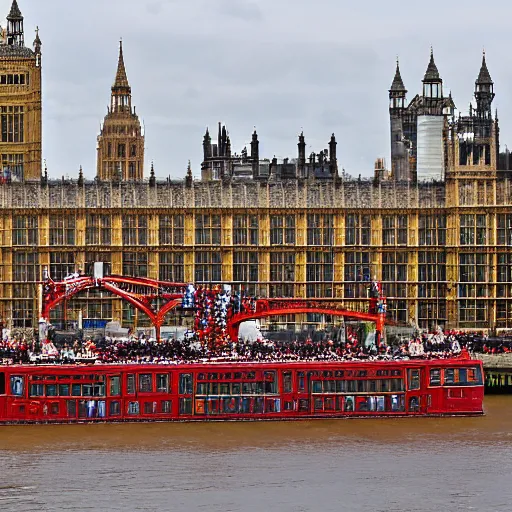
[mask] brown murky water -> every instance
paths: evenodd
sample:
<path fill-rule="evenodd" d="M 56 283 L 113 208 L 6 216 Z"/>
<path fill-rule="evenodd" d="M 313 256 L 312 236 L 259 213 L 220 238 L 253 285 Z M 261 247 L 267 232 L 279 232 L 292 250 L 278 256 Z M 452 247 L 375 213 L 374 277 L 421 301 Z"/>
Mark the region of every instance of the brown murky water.
<path fill-rule="evenodd" d="M 173 424 L 149 424 L 0 427 L 0 511 L 104 510 L 123 511 L 282 511 L 286 512 L 327 511 L 395 512 L 410 511 L 512 511 L 512 397 L 486 397 L 486 416 L 476 418 L 352 420 L 292 422 Z"/>

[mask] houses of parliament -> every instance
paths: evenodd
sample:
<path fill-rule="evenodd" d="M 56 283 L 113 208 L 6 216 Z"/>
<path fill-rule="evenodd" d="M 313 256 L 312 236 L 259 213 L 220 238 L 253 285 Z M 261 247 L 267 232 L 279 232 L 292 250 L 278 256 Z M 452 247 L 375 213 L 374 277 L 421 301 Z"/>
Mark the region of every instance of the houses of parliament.
<path fill-rule="evenodd" d="M 17 0 L 13 0 L 0 40 L 1 183 L 0 188 L 0 320 L 13 328 L 36 328 L 39 316 L 38 286 L 45 268 L 54 280 L 61 280 L 79 269 L 91 274 L 94 262 L 103 262 L 106 274 L 140 276 L 174 282 L 227 283 L 252 295 L 278 297 L 319 297 L 342 302 L 349 308 L 366 300 L 369 280 L 378 278 L 388 299 L 389 314 L 398 324 L 502 332 L 512 329 L 512 181 L 509 155 L 500 153 L 498 116 L 491 105 L 496 94 L 485 56 L 475 59 L 475 98 L 467 115 L 456 115 L 454 99 L 446 92 L 432 51 L 419 92 L 409 102 L 398 62 L 389 92 L 391 168 L 378 159 L 372 179 L 353 179 L 338 169 L 336 135 L 326 135 L 326 148 L 306 155 L 306 134 L 298 135 L 297 154 L 280 161 L 260 155 L 258 133 L 254 129 L 249 149 L 233 152 L 227 126 L 219 125 L 204 134 L 201 179 L 194 179 L 190 165 L 182 180 L 158 180 L 152 167 L 148 174 L 144 168 L 144 134 L 134 106 L 121 44 L 109 104 L 97 141 L 97 177 L 86 181 L 81 170 L 73 180 L 51 180 L 42 166 L 42 112 L 41 75 L 44 67 L 43 46 L 38 30 L 32 45 L 25 40 L 24 20 Z M 125 326 L 143 326 L 148 321 L 129 304 L 101 291 L 88 291 L 53 312 L 52 322 L 59 326 L 77 318 L 117 320 Z M 279 318 L 275 327 L 331 321 L 316 315 L 299 318 Z M 179 314 L 168 319 L 169 323 L 180 322 Z"/>

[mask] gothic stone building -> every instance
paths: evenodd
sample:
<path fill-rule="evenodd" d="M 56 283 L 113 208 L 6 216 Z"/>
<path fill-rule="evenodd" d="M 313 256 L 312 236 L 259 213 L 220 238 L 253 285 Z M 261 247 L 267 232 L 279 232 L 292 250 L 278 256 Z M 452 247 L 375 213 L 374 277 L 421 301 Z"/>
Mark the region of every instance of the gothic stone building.
<path fill-rule="evenodd" d="M 404 147 L 400 155 L 393 149 L 392 179 L 386 180 L 354 180 L 338 175 L 335 138 L 331 137 L 328 150 L 306 156 L 304 134 L 299 137 L 297 159 L 280 163 L 260 158 L 258 135 L 254 131 L 250 150 L 233 160 L 227 131 L 221 127 L 215 149 L 208 132 L 202 142 L 205 153 L 202 181 L 194 181 L 190 171 L 184 181 L 143 180 L 143 139 L 132 102 L 121 48 L 111 105 L 98 141 L 98 174 L 95 180 L 52 181 L 41 175 L 40 87 L 41 45 L 37 36 L 33 51 L 23 46 L 23 21 L 15 0 L 8 21 L 6 43 L 0 46 L 2 126 L 8 126 L 1 144 L 4 166 L 11 174 L 0 187 L 0 317 L 13 327 L 36 327 L 38 319 L 38 286 L 44 268 L 58 281 L 80 268 L 91 274 L 94 262 L 103 261 L 106 273 L 143 276 L 174 282 L 225 283 L 259 296 L 322 297 L 357 308 L 366 298 L 369 281 L 374 277 L 382 281 L 392 319 L 429 328 L 436 325 L 468 329 L 512 329 L 512 180 L 507 172 L 497 170 L 498 128 L 489 108 L 495 93 L 484 59 L 476 87 L 477 105 L 466 117 L 454 117 L 452 100 L 444 98 L 433 56 L 425 77 L 423 96 L 415 99 L 410 112 L 405 107 L 405 90 L 398 71 L 391 89 L 392 114 L 400 117 L 391 127 Z M 126 326 L 148 322 L 128 304 L 101 291 L 89 291 L 52 313 L 57 325 L 76 318 L 118 320 Z M 420 180 L 420 154 L 425 155 L 426 168 L 442 166 L 443 180 Z M 299 321 L 316 322 L 323 320 L 316 314 Z M 285 326 L 295 320 L 285 317 L 274 321 Z M 421 143 L 435 141 L 433 153 Z M 179 313 L 168 322 L 180 323 Z M 14 180 L 14 161 L 18 170 Z"/>

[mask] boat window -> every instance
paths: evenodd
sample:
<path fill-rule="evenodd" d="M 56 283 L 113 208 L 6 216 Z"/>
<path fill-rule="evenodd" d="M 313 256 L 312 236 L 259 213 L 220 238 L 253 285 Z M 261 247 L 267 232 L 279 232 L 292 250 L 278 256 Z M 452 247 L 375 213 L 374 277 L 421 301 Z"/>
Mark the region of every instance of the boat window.
<path fill-rule="evenodd" d="M 22 376 L 11 376 L 10 381 L 11 391 L 11 395 L 18 396 L 23 396 L 24 392 L 24 377 Z"/>
<path fill-rule="evenodd" d="M 324 403 L 324 410 L 327 411 L 334 411 L 335 407 L 335 398 L 331 397 L 326 397 Z"/>
<path fill-rule="evenodd" d="M 71 380 L 71 376 L 69 375 L 59 375 L 58 378 L 58 380 Z"/>
<path fill-rule="evenodd" d="M 120 376 L 113 376 L 109 377 L 110 381 L 110 385 L 109 392 L 110 396 L 120 396 L 121 392 L 120 380 Z"/>
<path fill-rule="evenodd" d="M 152 374 L 139 374 L 139 391 L 144 393 L 148 393 L 152 392 Z"/>
<path fill-rule="evenodd" d="M 355 392 L 356 390 L 356 381 L 352 380 L 346 381 L 347 383 L 347 391 L 350 392 Z"/>
<path fill-rule="evenodd" d="M 265 371 L 264 374 L 265 389 L 265 393 L 268 393 L 273 394 L 277 393 L 277 389 L 276 372 L 274 371 Z"/>
<path fill-rule="evenodd" d="M 239 398 L 235 397 L 229 397 L 227 398 L 223 398 L 222 400 L 222 404 L 223 412 L 226 413 L 231 414 L 240 412 L 239 411 Z"/>
<path fill-rule="evenodd" d="M 93 385 L 93 396 L 97 397 L 101 397 L 105 396 L 105 384 L 103 383 L 99 383 L 101 384 L 97 384 Z"/>
<path fill-rule="evenodd" d="M 4 372 L 0 372 L 0 395 L 4 395 L 5 393 L 6 387 L 5 378 L 5 374 Z"/>
<path fill-rule="evenodd" d="M 218 374 L 216 373 L 209 373 L 208 376 L 208 380 L 218 380 Z"/>
<path fill-rule="evenodd" d="M 315 398 L 314 401 L 314 410 L 317 411 L 323 411 L 323 399 L 321 398 Z"/>
<path fill-rule="evenodd" d="M 135 394 L 135 375 L 133 374 L 128 374 L 127 377 L 127 394 Z"/>
<path fill-rule="evenodd" d="M 407 371 L 409 372 L 408 376 L 408 389 L 411 390 L 415 390 L 420 389 L 420 371 L 416 369 L 412 369 Z"/>
<path fill-rule="evenodd" d="M 80 375 L 74 375 L 73 378 L 73 380 L 82 380 L 82 376 Z"/>
<path fill-rule="evenodd" d="M 312 386 L 312 392 L 315 393 L 321 393 L 322 391 L 322 381 L 313 381 Z"/>
<path fill-rule="evenodd" d="M 180 398 L 180 414 L 192 414 L 192 399 L 190 398 Z"/>
<path fill-rule="evenodd" d="M 285 401 L 284 404 L 284 411 L 292 411 L 294 410 L 293 403 L 292 401 Z"/>
<path fill-rule="evenodd" d="M 251 394 L 252 387 L 252 383 L 251 383 L 246 382 L 242 383 L 242 394 Z"/>
<path fill-rule="evenodd" d="M 446 368 L 444 371 L 444 384 L 447 385 L 454 384 L 455 380 L 455 370 L 452 368 Z"/>
<path fill-rule="evenodd" d="M 76 400 L 68 400 L 66 401 L 67 411 L 67 416 L 70 418 L 75 418 L 76 416 Z"/>
<path fill-rule="evenodd" d="M 195 404 L 195 414 L 196 414 L 200 415 L 205 414 L 206 410 L 205 409 L 205 399 L 196 399 Z"/>
<path fill-rule="evenodd" d="M 240 372 L 235 372 L 234 374 L 234 378 L 235 380 L 239 380 L 242 379 L 242 373 Z"/>
<path fill-rule="evenodd" d="M 301 391 L 305 391 L 305 377 L 304 372 L 298 372 L 298 388 L 299 392 Z"/>
<path fill-rule="evenodd" d="M 368 391 L 371 392 L 376 392 L 377 390 L 377 381 L 373 380 L 369 380 L 371 381 L 368 381 Z"/>
<path fill-rule="evenodd" d="M 46 396 L 50 397 L 54 397 L 58 395 L 57 390 L 57 385 L 53 384 L 47 384 L 46 387 Z"/>
<path fill-rule="evenodd" d="M 357 388 L 358 392 L 366 392 L 367 390 L 367 381 L 360 380 L 358 381 L 357 382 Z"/>
<path fill-rule="evenodd" d="M 344 399 L 344 411 L 349 412 L 354 412 L 354 397 L 352 396 L 346 396 Z"/>
<path fill-rule="evenodd" d="M 336 381 L 336 392 L 338 393 L 342 393 L 346 391 L 346 381 L 340 380 L 338 381 Z"/>
<path fill-rule="evenodd" d="M 215 398 L 208 398 L 206 404 L 206 413 L 212 415 L 218 414 L 219 402 L 219 400 Z"/>
<path fill-rule="evenodd" d="M 157 374 L 156 381 L 157 388 L 157 392 L 166 393 L 170 392 L 169 391 L 169 374 Z"/>
<path fill-rule="evenodd" d="M 60 384 L 59 387 L 59 396 L 70 396 L 70 385 L 68 384 Z"/>
<path fill-rule="evenodd" d="M 197 383 L 196 390 L 196 394 L 199 395 L 206 395 L 208 394 L 207 389 L 208 391 L 208 384 L 206 383 Z"/>
<path fill-rule="evenodd" d="M 81 418 L 86 418 L 87 416 L 87 402 L 84 400 L 80 400 L 78 404 L 78 417 Z"/>
<path fill-rule="evenodd" d="M 221 395 L 225 395 L 229 394 L 229 387 L 230 389 L 229 383 L 221 383 L 220 386 L 220 393 Z"/>
<path fill-rule="evenodd" d="M 209 394 L 212 395 L 218 395 L 219 393 L 219 384 L 217 383 L 210 383 L 210 390 Z"/>
<path fill-rule="evenodd" d="M 467 380 L 468 384 L 473 385 L 481 385 L 482 383 L 482 375 L 480 367 L 475 367 L 477 368 L 468 368 L 467 371 Z"/>
<path fill-rule="evenodd" d="M 391 395 L 391 410 L 394 412 L 404 412 L 405 408 L 404 395 Z"/>
<path fill-rule="evenodd" d="M 144 414 L 156 414 L 157 412 L 157 402 L 155 401 L 151 402 L 145 402 L 144 405 Z"/>
<path fill-rule="evenodd" d="M 79 384 L 73 384 L 72 387 L 72 396 L 81 396 L 81 385 Z"/>
<path fill-rule="evenodd" d="M 59 413 L 59 403 L 57 402 L 52 402 L 50 406 L 50 414 L 53 415 L 58 415 Z"/>
<path fill-rule="evenodd" d="M 41 384 L 31 384 L 30 391 L 30 396 L 44 396 L 44 386 Z"/>
<path fill-rule="evenodd" d="M 376 408 L 377 412 L 384 412 L 385 410 L 385 397 L 383 396 L 379 396 L 375 398 L 377 403 Z"/>
<path fill-rule="evenodd" d="M 254 413 L 258 413 L 259 414 L 264 412 L 264 398 L 262 397 L 258 397 L 254 398 Z"/>
<path fill-rule="evenodd" d="M 94 396 L 93 393 L 93 385 L 91 384 L 84 384 L 82 387 L 82 396 L 90 397 Z"/>
<path fill-rule="evenodd" d="M 204 373 L 199 373 L 198 376 L 198 380 L 206 380 L 206 374 Z"/>
<path fill-rule="evenodd" d="M 132 415 L 136 415 L 139 414 L 139 402 L 137 401 L 133 402 L 129 402 L 128 409 L 128 414 Z"/>
<path fill-rule="evenodd" d="M 250 380 L 254 380 L 255 378 L 255 372 L 248 372 L 247 375 L 247 379 Z"/>
<path fill-rule="evenodd" d="M 283 379 L 284 393 L 288 393 L 292 392 L 292 373 L 290 372 L 284 372 L 283 375 Z"/>
<path fill-rule="evenodd" d="M 192 375 L 190 374 L 180 374 L 179 393 L 182 394 L 192 394 Z"/>
<path fill-rule="evenodd" d="M 241 390 L 241 384 L 239 383 L 232 383 L 231 386 L 231 394 L 235 395 L 239 395 Z"/>
<path fill-rule="evenodd" d="M 430 385 L 433 386 L 440 386 L 441 384 L 441 370 L 439 369 L 431 369 L 430 372 Z"/>
<path fill-rule="evenodd" d="M 419 412 L 419 397 L 415 396 L 409 398 L 409 411 L 412 412 Z"/>
<path fill-rule="evenodd" d="M 121 414 L 120 402 L 118 401 L 111 401 L 110 404 L 109 408 L 109 412 L 111 416 L 117 416 Z"/>
<path fill-rule="evenodd" d="M 168 400 L 166 400 L 160 402 L 161 408 L 161 413 L 171 413 L 172 407 L 172 402 Z"/>
<path fill-rule="evenodd" d="M 459 377 L 458 381 L 460 385 L 466 385 L 467 383 L 467 369 L 465 368 L 460 368 L 458 369 Z"/>
<path fill-rule="evenodd" d="M 232 378 L 232 373 L 227 373 L 225 374 L 224 374 L 223 378 L 226 380 L 231 380 Z"/>

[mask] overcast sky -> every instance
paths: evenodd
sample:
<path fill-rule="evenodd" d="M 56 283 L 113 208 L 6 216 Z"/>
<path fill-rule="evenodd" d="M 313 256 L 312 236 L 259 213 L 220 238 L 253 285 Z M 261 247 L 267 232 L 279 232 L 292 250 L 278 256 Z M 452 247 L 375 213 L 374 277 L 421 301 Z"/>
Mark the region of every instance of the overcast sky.
<path fill-rule="evenodd" d="M 254 125 L 258 130 L 261 157 L 297 157 L 297 136 L 303 128 L 309 152 L 326 148 L 332 131 L 337 136 L 339 166 L 352 175 L 371 176 L 375 159 L 383 155 L 389 163 L 388 90 L 392 81 L 398 54 L 409 100 L 420 91 L 432 44 L 447 95 L 451 89 L 457 108 L 467 112 L 485 46 L 489 69 L 495 84 L 495 105 L 500 112 L 502 145 L 512 141 L 512 68 L 510 60 L 512 3 L 501 0 L 493 2 L 466 0 L 462 3 L 430 0 L 426 3 L 391 0 L 87 0 L 17 0 L 25 19 L 26 42 L 31 44 L 37 24 L 43 44 L 43 152 L 51 177 L 76 176 L 80 165 L 89 179 L 96 174 L 96 137 L 107 107 L 117 64 L 119 37 L 123 38 L 125 61 L 134 103 L 146 129 L 146 177 L 152 159 L 158 177 L 183 177 L 190 158 L 195 175 L 199 175 L 202 156 L 202 138 L 207 125 L 215 133 L 218 120 L 226 123 L 235 152 L 248 145 Z M 3 0 L 4 18 L 9 11 L 11 0 Z"/>

